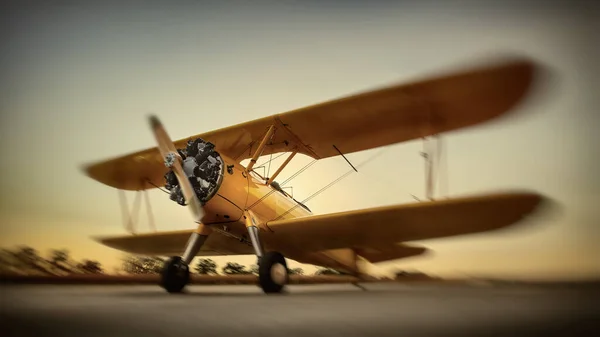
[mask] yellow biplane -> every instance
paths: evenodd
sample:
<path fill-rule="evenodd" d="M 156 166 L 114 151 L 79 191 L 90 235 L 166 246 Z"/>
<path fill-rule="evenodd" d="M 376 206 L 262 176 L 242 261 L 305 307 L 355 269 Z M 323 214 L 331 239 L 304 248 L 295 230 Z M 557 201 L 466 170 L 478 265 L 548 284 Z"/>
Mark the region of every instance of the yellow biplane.
<path fill-rule="evenodd" d="M 152 148 L 85 166 L 84 171 L 93 179 L 120 190 L 140 191 L 165 187 L 173 201 L 189 208 L 197 225 L 196 229 L 97 238 L 104 245 L 134 254 L 170 257 L 162 270 L 161 286 L 169 292 L 180 292 L 189 280 L 189 265 L 195 256 L 256 254 L 258 261 L 260 286 L 265 293 L 279 293 L 288 281 L 287 258 L 303 263 L 333 268 L 360 277 L 365 275 L 359 266 L 362 260 L 374 263 L 422 254 L 426 248 L 404 242 L 445 237 L 488 231 L 514 224 L 535 210 L 543 199 L 540 194 L 520 191 L 423 201 L 406 204 L 319 215 L 313 215 L 309 209 L 283 189 L 275 180 L 297 153 L 319 160 L 350 153 L 432 136 L 481 123 L 508 112 L 527 95 L 533 82 L 535 66 L 531 61 L 519 59 L 458 72 L 408 84 L 392 86 L 196 135 L 173 142 L 155 115 L 150 117 L 150 126 L 158 145 Z M 258 158 L 275 153 L 290 154 L 271 176 L 263 177 L 255 168 Z M 246 166 L 240 162 L 250 159 Z"/>

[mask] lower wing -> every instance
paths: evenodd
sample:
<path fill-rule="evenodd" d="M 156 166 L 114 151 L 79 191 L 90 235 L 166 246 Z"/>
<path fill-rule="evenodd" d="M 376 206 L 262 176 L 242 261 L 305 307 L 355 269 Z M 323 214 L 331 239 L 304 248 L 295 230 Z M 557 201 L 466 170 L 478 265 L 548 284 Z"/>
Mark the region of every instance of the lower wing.
<path fill-rule="evenodd" d="M 134 254 L 156 256 L 180 256 L 183 252 L 193 230 L 183 230 L 179 231 L 174 231 L 132 235 L 108 237 L 97 237 L 95 240 L 109 247 Z M 207 238 L 197 256 L 238 255 L 254 254 L 252 247 L 234 238 L 222 235 L 218 233 L 214 233 Z"/>
<path fill-rule="evenodd" d="M 266 223 L 271 233 L 264 233 L 265 240 L 278 246 L 305 251 L 319 251 L 344 248 L 354 248 L 391 247 L 393 243 L 447 237 L 496 230 L 516 223 L 537 209 L 543 199 L 540 195 L 532 193 L 503 193 L 480 196 L 456 198 L 382 207 L 275 221 Z M 388 254 L 403 254 L 392 249 Z M 379 260 L 386 254 L 373 258 Z"/>
<path fill-rule="evenodd" d="M 346 248 L 352 248 L 361 256 L 373 263 L 423 254 L 427 248 L 395 244 L 401 242 L 438 238 L 482 232 L 503 228 L 518 222 L 523 218 L 537 209 L 542 200 L 542 196 L 532 193 L 507 193 L 499 194 L 423 202 L 312 216 L 268 222 L 267 226 L 269 230 L 263 232 L 262 239 L 270 247 L 303 252 L 312 252 Z M 109 247 L 135 254 L 161 256 L 181 255 L 193 230 L 177 231 L 110 237 L 101 237 L 96 240 Z M 234 238 L 216 233 L 212 233 L 196 256 L 232 255 L 255 254 L 252 247 Z"/>

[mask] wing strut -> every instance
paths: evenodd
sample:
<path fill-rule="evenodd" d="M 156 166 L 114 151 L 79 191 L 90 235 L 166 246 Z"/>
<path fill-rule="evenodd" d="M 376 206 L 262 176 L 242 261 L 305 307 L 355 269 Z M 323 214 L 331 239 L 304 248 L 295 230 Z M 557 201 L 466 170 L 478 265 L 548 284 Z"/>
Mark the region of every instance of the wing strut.
<path fill-rule="evenodd" d="M 269 177 L 267 181 L 267 185 L 270 185 L 274 180 L 281 172 L 293 158 L 298 152 L 298 151 L 296 148 L 286 159 L 283 164 L 280 165 L 280 166 L 273 175 L 274 176 Z"/>
<path fill-rule="evenodd" d="M 432 202 L 435 198 L 435 189 L 440 173 L 441 159 L 443 155 L 442 140 L 440 136 L 436 134 L 431 137 L 423 137 L 423 150 L 421 154 L 425 160 L 425 180 L 426 198 Z M 447 194 L 447 186 L 445 186 L 444 193 Z M 444 182 L 447 185 L 447 176 Z M 447 165 L 444 165 L 446 169 L 447 171 Z"/>
<path fill-rule="evenodd" d="M 276 221 L 282 219 L 293 210 L 299 206 L 302 206 L 306 208 L 305 203 L 308 201 L 337 183 L 349 175 L 354 172 L 358 172 L 356 168 L 352 165 L 352 169 L 348 171 L 330 183 L 314 193 L 305 199 L 293 206 L 283 213 L 276 217 L 268 221 Z M 370 162 L 382 154 L 390 148 L 388 145 L 373 155 L 369 158 L 356 166 L 360 167 Z"/>
<path fill-rule="evenodd" d="M 148 219 L 150 228 L 155 232 L 157 232 L 156 226 L 155 224 L 153 215 L 151 205 L 147 191 L 148 190 L 143 190 L 144 197 L 145 197 L 147 212 Z"/>
<path fill-rule="evenodd" d="M 145 201 L 150 229 L 155 232 L 157 231 L 155 224 L 150 202 L 149 197 L 146 190 L 140 190 L 136 191 L 136 194 L 131 211 L 129 209 L 126 195 L 123 189 L 118 190 L 123 220 L 123 224 L 126 230 L 133 235 L 137 234 L 137 226 L 139 218 L 140 209 L 141 205 L 141 196 L 143 193 Z"/>
<path fill-rule="evenodd" d="M 257 149 L 254 154 L 251 160 L 246 169 L 247 172 L 250 172 L 256 163 L 258 158 L 262 153 L 268 141 L 270 141 L 273 135 L 274 135 L 275 129 L 274 125 L 271 125 L 268 130 Z"/>

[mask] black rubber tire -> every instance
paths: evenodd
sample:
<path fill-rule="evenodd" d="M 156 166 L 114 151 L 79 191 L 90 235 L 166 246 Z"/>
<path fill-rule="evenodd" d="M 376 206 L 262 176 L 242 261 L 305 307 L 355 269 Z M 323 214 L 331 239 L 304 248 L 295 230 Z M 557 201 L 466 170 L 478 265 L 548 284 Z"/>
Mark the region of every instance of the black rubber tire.
<path fill-rule="evenodd" d="M 264 293 L 280 293 L 288 282 L 289 280 L 289 273 L 286 261 L 284 257 L 281 253 L 273 251 L 265 253 L 259 261 L 259 283 Z M 274 281 L 271 276 L 271 269 L 273 265 L 279 263 L 277 264 L 282 264 L 285 268 L 286 272 L 285 281 L 283 284 L 279 284 Z"/>
<path fill-rule="evenodd" d="M 182 261 L 182 258 L 178 256 L 174 256 L 165 262 L 161 275 L 161 285 L 167 292 L 172 293 L 178 293 L 182 291 L 189 281 L 190 275 L 189 270 L 189 266 Z"/>

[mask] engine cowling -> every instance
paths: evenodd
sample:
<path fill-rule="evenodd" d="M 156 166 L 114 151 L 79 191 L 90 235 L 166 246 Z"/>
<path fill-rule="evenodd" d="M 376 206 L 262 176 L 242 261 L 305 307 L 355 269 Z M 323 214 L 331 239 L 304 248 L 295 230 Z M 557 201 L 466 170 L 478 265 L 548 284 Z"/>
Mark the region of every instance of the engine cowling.
<path fill-rule="evenodd" d="M 188 141 L 185 149 L 176 149 L 183 160 L 183 169 L 187 176 L 200 202 L 204 205 L 216 194 L 222 184 L 225 164 L 219 153 L 215 149 L 215 145 L 202 139 L 199 138 Z M 170 191 L 170 199 L 181 205 L 185 205 L 185 200 L 181 188 L 173 171 L 170 170 L 165 176 L 165 188 Z"/>

